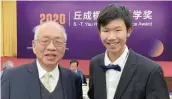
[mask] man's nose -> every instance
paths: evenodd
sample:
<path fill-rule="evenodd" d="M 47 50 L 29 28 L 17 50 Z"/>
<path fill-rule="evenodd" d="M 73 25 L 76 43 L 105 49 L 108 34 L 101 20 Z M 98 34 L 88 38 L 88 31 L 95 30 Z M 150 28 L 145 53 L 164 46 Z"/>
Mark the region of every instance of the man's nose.
<path fill-rule="evenodd" d="M 50 42 L 51 43 L 47 45 L 47 49 L 50 50 L 56 50 L 55 44 L 54 46 L 52 39 Z"/>
<path fill-rule="evenodd" d="M 111 31 L 109 34 L 108 39 L 110 40 L 117 39 L 117 37 L 115 36 L 117 36 L 115 32 Z"/>

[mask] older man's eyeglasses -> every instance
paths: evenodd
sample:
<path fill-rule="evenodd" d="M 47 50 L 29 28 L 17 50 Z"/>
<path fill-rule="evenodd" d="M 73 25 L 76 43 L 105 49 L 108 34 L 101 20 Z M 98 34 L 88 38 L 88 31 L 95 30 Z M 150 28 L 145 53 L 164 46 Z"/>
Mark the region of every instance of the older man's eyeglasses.
<path fill-rule="evenodd" d="M 44 38 L 46 37 L 35 40 L 38 41 L 40 45 L 44 46 L 48 46 L 51 42 L 52 40 L 54 45 L 56 47 L 63 47 L 66 43 L 61 41 L 57 38 L 52 39 L 50 38 Z"/>

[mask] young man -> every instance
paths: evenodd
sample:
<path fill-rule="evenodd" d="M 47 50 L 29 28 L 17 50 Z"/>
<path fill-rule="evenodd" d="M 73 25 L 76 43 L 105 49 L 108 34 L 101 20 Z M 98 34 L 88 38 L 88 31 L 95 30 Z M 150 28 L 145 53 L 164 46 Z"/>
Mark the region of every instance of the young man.
<path fill-rule="evenodd" d="M 130 12 L 126 7 L 118 5 L 108 5 L 101 11 L 99 15 L 97 20 L 98 24 L 98 28 L 100 37 L 103 44 L 106 48 L 106 52 L 98 55 L 92 58 L 90 64 L 90 79 L 88 96 L 92 99 L 169 99 L 169 96 L 167 87 L 166 83 L 164 79 L 163 72 L 161 68 L 158 64 L 151 60 L 139 54 L 128 48 L 126 44 L 127 40 L 130 36 L 132 31 L 132 16 Z"/>

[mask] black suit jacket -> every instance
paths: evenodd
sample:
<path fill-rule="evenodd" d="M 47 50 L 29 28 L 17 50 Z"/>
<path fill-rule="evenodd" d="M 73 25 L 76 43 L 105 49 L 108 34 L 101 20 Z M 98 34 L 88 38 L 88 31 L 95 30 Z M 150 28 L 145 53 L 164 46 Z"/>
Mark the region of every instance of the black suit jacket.
<path fill-rule="evenodd" d="M 169 99 L 169 96 L 167 86 L 165 81 L 164 78 L 163 72 L 160 66 L 151 60 L 131 50 L 129 50 L 129 55 L 122 74 L 118 85 L 117 88 L 116 92 L 114 96 L 114 99 Z M 103 53 L 104 54 L 100 54 L 92 58 L 90 64 L 90 79 L 88 95 L 90 98 L 91 99 L 107 99 L 106 88 L 106 78 L 105 73 L 101 67 L 99 66 L 104 65 L 104 58 L 105 54 Z"/>
<path fill-rule="evenodd" d="M 77 74 L 81 77 L 82 81 L 83 84 L 87 84 L 85 75 L 84 74 L 81 70 L 77 69 Z"/>
<path fill-rule="evenodd" d="M 1 79 L 1 84 L 2 90 L 1 88 L 2 94 L 0 95 L 2 95 L 1 99 L 41 99 L 40 86 L 40 82 L 37 68 L 35 60 L 33 63 L 29 64 L 10 69 L 4 72 Z M 62 80 L 62 84 L 64 96 L 65 98 L 63 99 L 82 99 L 82 81 L 80 77 L 77 74 L 70 70 L 59 66 L 60 75 Z M 58 99 L 58 97 L 56 98 Z"/>

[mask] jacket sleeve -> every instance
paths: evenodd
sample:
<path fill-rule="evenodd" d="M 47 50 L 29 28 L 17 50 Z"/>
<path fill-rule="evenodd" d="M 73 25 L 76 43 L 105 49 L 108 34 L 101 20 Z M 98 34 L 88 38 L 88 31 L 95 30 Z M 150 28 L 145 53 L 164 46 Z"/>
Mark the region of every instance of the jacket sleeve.
<path fill-rule="evenodd" d="M 83 99 L 83 95 L 82 86 L 82 81 L 81 77 L 77 76 L 76 84 L 77 88 L 77 99 Z"/>
<path fill-rule="evenodd" d="M 10 72 L 8 70 L 4 70 L 6 71 L 3 71 L 1 79 L 1 99 L 10 99 Z"/>
<path fill-rule="evenodd" d="M 89 85 L 88 96 L 90 99 L 94 99 L 94 87 L 93 76 L 94 78 L 93 71 L 93 62 L 91 60 L 89 68 Z"/>
<path fill-rule="evenodd" d="M 146 92 L 146 99 L 170 99 L 169 96 L 168 90 L 166 82 L 164 78 L 164 75 L 162 70 L 160 66 L 157 66 L 151 73 L 149 79 L 147 83 Z"/>

